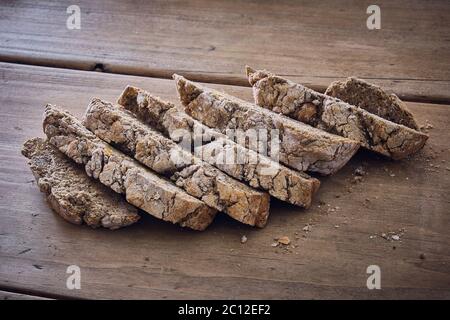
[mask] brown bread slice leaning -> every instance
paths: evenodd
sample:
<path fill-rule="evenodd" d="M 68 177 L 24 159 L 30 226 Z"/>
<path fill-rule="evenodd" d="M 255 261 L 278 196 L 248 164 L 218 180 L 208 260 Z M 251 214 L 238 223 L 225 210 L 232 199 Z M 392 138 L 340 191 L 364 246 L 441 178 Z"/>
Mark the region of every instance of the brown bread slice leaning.
<path fill-rule="evenodd" d="M 226 139 L 219 139 L 199 147 L 195 150 L 202 154 L 203 160 L 213 165 L 237 179 L 248 182 L 250 186 L 267 191 L 274 197 L 292 204 L 307 208 L 311 207 L 312 197 L 318 189 L 320 184 L 319 180 L 311 177 L 301 172 L 294 171 L 275 162 L 251 150 L 245 148 L 239 144 L 233 143 Z M 226 161 L 230 159 L 237 161 Z"/>
<path fill-rule="evenodd" d="M 428 138 L 426 134 L 382 118 L 365 110 L 335 98 L 317 92 L 301 85 L 272 74 L 264 70 L 257 71 L 247 67 L 246 71 L 250 83 L 253 87 L 254 100 L 257 105 L 334 134 L 340 135 L 358 142 L 365 148 L 395 159 L 401 159 L 413 154 L 423 147 Z"/>
<path fill-rule="evenodd" d="M 98 138 L 81 124 L 79 120 L 67 112 L 48 104 L 44 113 L 43 127 L 50 143 L 56 147 L 75 162 L 84 165 L 87 174 L 118 193 L 125 194 L 126 200 L 137 207 L 162 220 L 174 223 L 197 230 L 204 230 L 213 220 L 217 211 L 207 206 L 204 202 L 189 195 L 183 190 L 174 185 L 169 181 L 159 177 L 136 161 L 117 150 Z"/>
<path fill-rule="evenodd" d="M 191 152 L 192 144 L 195 143 L 195 153 L 205 161 L 215 166 L 236 179 L 247 182 L 252 187 L 267 191 L 271 196 L 292 204 L 308 208 L 312 202 L 312 197 L 319 187 L 320 183 L 318 179 L 313 178 L 303 173 L 288 168 L 263 155 L 259 154 L 236 143 L 217 131 L 205 126 L 185 113 L 173 104 L 162 100 L 139 88 L 128 86 L 119 97 L 118 102 L 142 121 L 150 125 L 174 141 L 178 142 L 180 137 L 188 140 L 187 149 Z M 240 160 L 232 163 L 225 163 L 225 161 L 217 161 L 225 155 L 227 156 L 231 153 Z"/>
<path fill-rule="evenodd" d="M 174 75 L 180 100 L 185 108 L 186 113 L 209 127 L 217 129 L 224 134 L 230 129 L 246 132 L 253 130 L 267 130 L 269 136 L 267 141 L 279 140 L 279 147 L 277 152 L 280 162 L 299 171 L 311 171 L 320 173 L 325 175 L 334 173 L 347 163 L 360 146 L 358 142 L 319 130 L 309 125 L 295 121 L 284 116 L 231 96 L 190 81 L 179 75 Z"/>
<path fill-rule="evenodd" d="M 219 138 L 227 138 L 225 135 L 214 129 L 207 127 L 187 114 L 179 107 L 170 102 L 161 99 L 140 88 L 131 86 L 127 86 L 118 99 L 118 104 L 122 106 L 130 112 L 141 121 L 162 133 L 171 139 L 175 142 L 179 142 L 182 140 L 187 140 L 187 146 L 182 145 L 187 149 L 192 150 L 195 145 L 200 145 L 205 144 Z"/>
<path fill-rule="evenodd" d="M 383 118 L 398 124 L 400 124 L 415 130 L 420 130 L 412 114 L 408 109 L 405 103 L 399 99 L 397 95 L 387 93 L 380 87 L 357 78 L 353 77 L 349 77 L 344 81 L 336 81 L 330 84 L 325 93 L 325 94 L 342 100 L 352 105 L 357 106 Z"/>
<path fill-rule="evenodd" d="M 90 103 L 87 109 L 82 123 L 104 141 L 112 144 L 123 152 L 134 158 L 151 169 L 171 179 L 178 186 L 191 195 L 203 201 L 209 206 L 226 213 L 233 218 L 243 223 L 255 226 L 262 227 L 266 224 L 269 213 L 270 198 L 268 194 L 254 189 L 236 180 L 209 164 L 196 157 L 169 139 L 140 121 L 125 109 L 94 97 Z"/>
<path fill-rule="evenodd" d="M 29 159 L 28 163 L 41 192 L 45 193 L 48 202 L 54 211 L 66 220 L 75 224 L 85 223 L 93 228 L 102 227 L 113 230 L 133 224 L 139 220 L 137 209 L 129 204 L 119 195 L 108 191 L 106 187 L 87 176 L 83 169 L 73 162 L 42 138 L 33 138 L 23 143 L 22 154 Z"/>

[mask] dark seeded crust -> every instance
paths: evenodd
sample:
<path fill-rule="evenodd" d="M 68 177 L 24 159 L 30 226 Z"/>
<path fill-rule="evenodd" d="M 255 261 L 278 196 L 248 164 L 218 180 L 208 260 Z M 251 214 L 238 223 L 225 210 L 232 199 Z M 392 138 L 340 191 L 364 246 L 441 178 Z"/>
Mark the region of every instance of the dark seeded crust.
<path fill-rule="evenodd" d="M 182 148 L 172 141 L 140 121 L 125 109 L 107 102 L 94 98 L 90 103 L 83 120 L 83 124 L 100 138 L 108 143 L 112 143 L 123 152 L 134 158 L 151 169 L 171 179 L 178 186 L 191 195 L 203 201 L 209 206 L 226 213 L 240 222 L 254 226 L 262 227 L 266 224 L 269 213 L 270 198 L 268 194 L 254 189 L 230 177 L 226 174 Z"/>
<path fill-rule="evenodd" d="M 84 165 L 87 174 L 118 193 L 125 194 L 127 201 L 139 208 L 160 219 L 198 230 L 204 230 L 213 220 L 217 211 L 209 207 L 203 202 L 189 195 L 184 191 L 174 185 L 170 181 L 161 178 L 141 165 L 136 161 L 108 145 L 83 126 L 79 120 L 67 112 L 48 104 L 45 110 L 43 123 L 44 131 L 48 138 L 49 142 L 74 161 Z"/>
<path fill-rule="evenodd" d="M 365 81 L 351 76 L 344 81 L 336 81 L 330 84 L 325 93 L 327 95 L 334 97 L 361 108 L 380 117 L 405 126 L 415 130 L 420 130 L 412 114 L 407 108 L 407 106 L 394 94 L 388 94 L 381 88 Z"/>
<path fill-rule="evenodd" d="M 264 70 L 257 71 L 247 67 L 247 74 L 250 83 L 253 87 L 254 100 L 257 105 L 334 134 L 340 135 L 358 142 L 365 148 L 395 159 L 402 159 L 415 153 L 423 147 L 428 138 L 426 134 L 382 118 L 363 109 L 349 104 L 341 100 L 314 91 L 301 85 L 274 75 Z"/>
<path fill-rule="evenodd" d="M 185 113 L 174 105 L 153 96 L 144 90 L 129 85 L 123 92 L 118 101 L 124 108 L 130 111 L 143 122 L 149 124 L 174 141 L 179 141 L 179 136 L 188 136 L 189 142 L 198 141 L 195 151 L 205 161 L 213 165 L 236 179 L 247 182 L 252 187 L 267 191 L 271 196 L 292 204 L 308 208 L 311 203 L 313 194 L 319 189 L 320 181 L 303 173 L 288 168 L 263 155 L 259 154 L 232 141 L 222 134 L 205 126 Z M 222 161 L 218 161 L 224 156 L 228 156 L 230 152 L 239 157 L 240 161 L 232 164 L 226 164 Z"/>
<path fill-rule="evenodd" d="M 42 138 L 34 138 L 25 142 L 21 153 L 29 159 L 28 163 L 41 192 L 45 193 L 50 206 L 64 219 L 75 224 L 85 223 L 93 228 L 102 227 L 113 230 L 133 224 L 140 219 L 136 208 L 128 204 L 120 195 L 109 192 L 107 188 L 87 176 L 84 170 L 68 159 L 54 147 Z"/>
<path fill-rule="evenodd" d="M 280 144 L 278 153 L 280 162 L 299 171 L 312 171 L 326 175 L 334 173 L 347 163 L 359 148 L 359 143 L 352 140 L 322 131 L 305 124 L 301 123 L 234 97 L 202 86 L 177 75 L 174 75 L 180 100 L 184 106 L 187 113 L 207 126 L 218 130 L 224 134 L 229 129 L 238 129 L 243 131 L 263 129 L 269 131 L 278 130 Z"/>

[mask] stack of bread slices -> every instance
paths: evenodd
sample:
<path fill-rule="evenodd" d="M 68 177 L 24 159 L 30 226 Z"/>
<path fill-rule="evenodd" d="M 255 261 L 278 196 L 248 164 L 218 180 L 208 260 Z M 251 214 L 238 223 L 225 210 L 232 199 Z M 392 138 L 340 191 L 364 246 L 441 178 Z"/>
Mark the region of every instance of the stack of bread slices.
<path fill-rule="evenodd" d="M 162 220 L 196 230 L 205 230 L 219 211 L 247 225 L 264 227 L 269 219 L 270 196 L 300 207 L 308 208 L 320 184 L 319 180 L 306 174 L 330 175 L 342 168 L 356 152 L 360 146 L 393 159 L 400 159 L 410 156 L 422 148 L 428 137 L 419 131 L 414 118 L 397 96 L 388 94 L 378 87 L 356 78 L 334 83 L 322 94 L 263 70 L 258 71 L 247 67 L 247 76 L 253 88 L 255 103 L 250 103 L 175 75 L 174 79 L 181 105 L 176 105 L 162 100 L 139 88 L 128 86 L 114 104 L 97 98 L 92 99 L 82 119 L 78 119 L 58 106 L 47 105 L 44 112 L 43 126 L 46 139 L 34 138 L 25 142 L 22 152 L 29 160 L 29 164 L 41 191 L 45 193 L 51 207 L 61 216 L 72 223 L 115 229 L 132 224 L 139 220 L 139 210 Z M 256 133 L 256 145 L 251 134 Z"/>

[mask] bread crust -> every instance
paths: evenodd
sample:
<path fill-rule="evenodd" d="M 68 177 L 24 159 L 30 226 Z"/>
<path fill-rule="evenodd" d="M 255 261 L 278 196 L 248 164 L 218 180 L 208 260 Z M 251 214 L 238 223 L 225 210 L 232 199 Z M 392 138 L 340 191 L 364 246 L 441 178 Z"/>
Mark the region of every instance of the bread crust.
<path fill-rule="evenodd" d="M 224 135 L 207 127 L 191 117 L 174 105 L 164 101 L 139 88 L 128 86 L 121 95 L 118 102 L 142 121 L 149 124 L 174 141 L 178 141 L 179 135 L 175 132 L 185 132 L 188 136 L 188 141 L 200 141 L 194 152 L 205 161 L 213 165 L 238 180 L 247 182 L 252 187 L 266 191 L 272 196 L 283 201 L 306 208 L 310 206 L 313 196 L 320 186 L 319 180 L 311 177 L 304 173 L 293 170 L 263 155 L 237 144 Z M 226 163 L 221 159 L 234 157 L 240 158 L 233 163 Z"/>
<path fill-rule="evenodd" d="M 88 177 L 82 168 L 71 161 L 46 141 L 41 138 L 34 138 L 25 142 L 22 149 L 22 154 L 29 159 L 28 163 L 39 188 L 46 196 L 48 202 L 54 211 L 66 220 L 74 224 L 86 224 L 93 228 L 102 227 L 113 230 L 130 225 L 138 221 L 140 217 L 136 208 L 126 202 L 120 195 L 109 192 L 107 188 L 96 181 Z"/>
<path fill-rule="evenodd" d="M 209 207 L 202 201 L 191 196 L 167 180 L 159 177 L 137 162 L 98 138 L 82 125 L 80 121 L 70 114 L 52 105 L 47 105 L 44 114 L 43 126 L 50 143 L 74 161 L 84 165 L 87 174 L 118 193 L 125 194 L 126 200 L 137 207 L 162 220 L 174 223 L 197 230 L 204 230 L 213 220 L 217 211 Z"/>
<path fill-rule="evenodd" d="M 180 100 L 185 108 L 186 113 L 209 127 L 217 129 L 224 134 L 229 129 L 237 129 L 242 131 L 263 129 L 269 132 L 279 132 L 279 148 L 277 152 L 281 163 L 300 171 L 311 171 L 326 175 L 334 173 L 346 164 L 359 148 L 358 142 L 319 130 L 309 125 L 297 122 L 284 116 L 259 107 L 253 104 L 205 87 L 174 74 Z M 271 135 L 268 140 L 272 139 Z"/>
<path fill-rule="evenodd" d="M 122 151 L 158 173 L 164 175 L 189 194 L 203 201 L 209 206 L 226 213 L 240 222 L 254 226 L 263 227 L 266 223 L 269 215 L 270 197 L 267 193 L 256 190 L 232 178 L 210 164 L 193 155 L 169 139 L 140 121 L 125 109 L 107 102 L 95 98 L 91 100 L 83 119 L 83 124 L 100 138 L 105 141 L 112 144 Z"/>
<path fill-rule="evenodd" d="M 256 104 L 262 107 L 315 127 L 319 129 L 351 139 L 358 142 L 365 148 L 394 159 L 402 159 L 415 153 L 423 147 L 429 137 L 424 133 L 382 118 L 363 109 L 327 95 L 322 94 L 301 85 L 272 74 L 264 70 L 255 70 L 247 68 L 248 79 L 253 88 L 253 93 Z"/>

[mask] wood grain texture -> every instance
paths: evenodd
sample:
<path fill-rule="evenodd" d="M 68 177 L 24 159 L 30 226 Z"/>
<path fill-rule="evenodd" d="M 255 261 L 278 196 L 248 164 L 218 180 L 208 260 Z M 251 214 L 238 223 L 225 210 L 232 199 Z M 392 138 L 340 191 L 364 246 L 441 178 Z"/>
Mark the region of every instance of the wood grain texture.
<path fill-rule="evenodd" d="M 366 26 L 366 10 L 371 1 L 226 1 L 212 0 L 166 1 L 117 1 L 109 0 L 95 1 L 81 0 L 77 2 L 81 9 L 81 30 L 67 30 L 66 25 L 66 8 L 74 3 L 70 1 L 17 1 L 7 0 L 0 3 L 0 60 L 4 61 L 87 70 L 99 69 L 107 72 L 169 78 L 175 72 L 188 77 L 193 80 L 229 84 L 248 85 L 243 72 L 245 64 L 260 68 L 267 68 L 280 75 L 322 91 L 333 81 L 354 75 L 391 89 L 405 99 L 419 101 L 450 102 L 450 2 L 446 0 L 422 1 L 418 0 L 378 1 L 381 11 L 381 30 L 369 30 Z"/>
<path fill-rule="evenodd" d="M 429 142 L 423 151 L 413 159 L 395 162 L 362 151 L 341 171 L 332 177 L 321 178 L 322 184 L 311 209 L 303 210 L 272 199 L 271 215 L 267 226 L 261 230 L 246 227 L 221 214 L 205 232 L 193 232 L 165 223 L 146 215 L 138 224 L 114 232 L 71 225 L 53 213 L 45 202 L 19 150 L 23 141 L 32 136 L 42 136 L 41 117 L 44 105 L 49 102 L 61 105 L 80 117 L 92 96 L 114 101 L 127 84 L 139 86 L 176 103 L 176 91 L 173 81 L 1 63 L 0 68 L 0 160 L 0 287 L 15 288 L 20 292 L 31 290 L 52 296 L 68 296 L 86 298 L 184 298 L 189 299 L 212 298 L 266 298 L 270 299 L 313 298 L 389 298 L 450 299 L 450 217 L 448 213 L 450 202 L 450 157 L 448 124 L 450 120 L 450 106 L 412 103 L 407 105 L 422 124 L 427 119 L 435 126 L 430 132 Z M 66 268 L 73 263 L 81 267 L 81 290 L 66 290 Z M 366 286 L 366 268 L 373 264 L 381 266 L 381 290 L 368 290 Z M 251 88 L 217 85 L 213 87 L 251 101 Z M 273 238 L 287 235 L 297 247 L 289 250 L 272 247 Z M 362 164 L 368 173 L 361 183 L 351 184 L 353 171 Z M 401 229 L 406 230 L 400 241 L 387 241 L 378 235 Z M 311 223 L 311 232 L 303 232 L 303 226 Z M 239 243 L 242 234 L 249 238 L 246 244 Z"/>

